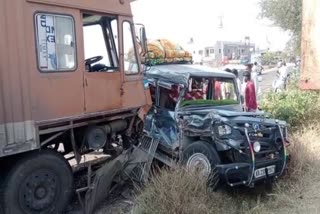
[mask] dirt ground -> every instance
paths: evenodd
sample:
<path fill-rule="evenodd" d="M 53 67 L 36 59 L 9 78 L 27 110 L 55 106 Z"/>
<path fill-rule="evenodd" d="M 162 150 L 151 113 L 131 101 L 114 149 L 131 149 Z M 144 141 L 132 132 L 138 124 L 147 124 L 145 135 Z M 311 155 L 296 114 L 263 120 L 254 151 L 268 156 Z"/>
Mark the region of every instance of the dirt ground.
<path fill-rule="evenodd" d="M 121 187 L 114 190 L 114 192 L 109 195 L 96 209 L 94 213 L 95 214 L 127 214 L 131 213 L 131 211 L 134 205 L 134 201 L 135 195 L 134 189 L 132 185 L 128 185 Z M 81 206 L 76 196 L 75 195 L 72 201 L 72 202 L 65 212 L 65 214 L 83 214 L 83 212 L 81 208 Z"/>

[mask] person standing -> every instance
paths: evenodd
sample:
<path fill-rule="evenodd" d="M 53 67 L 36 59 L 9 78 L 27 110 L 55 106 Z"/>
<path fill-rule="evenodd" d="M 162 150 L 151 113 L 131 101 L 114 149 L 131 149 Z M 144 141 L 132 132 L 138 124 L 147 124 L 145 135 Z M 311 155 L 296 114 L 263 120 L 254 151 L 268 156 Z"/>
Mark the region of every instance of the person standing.
<path fill-rule="evenodd" d="M 232 72 L 236 77 L 237 85 L 239 93 L 241 93 L 241 80 L 239 78 L 238 70 L 237 69 L 233 69 Z"/>
<path fill-rule="evenodd" d="M 248 112 L 256 112 L 257 108 L 257 104 L 256 97 L 255 87 L 253 82 L 251 79 L 251 73 L 248 71 L 247 70 L 244 74 L 244 80 L 246 84 L 245 91 L 245 110 Z"/>
<path fill-rule="evenodd" d="M 281 62 L 279 70 L 279 77 L 280 79 L 283 83 L 283 88 L 286 89 L 286 87 L 288 79 L 288 69 L 285 62 Z"/>
<path fill-rule="evenodd" d="M 254 64 L 252 68 L 251 76 L 251 80 L 253 81 L 255 87 L 256 97 L 256 98 L 258 97 L 259 87 L 259 83 L 258 78 L 259 68 L 257 62 L 254 62 Z"/>
<path fill-rule="evenodd" d="M 242 88 L 242 83 L 240 79 L 239 78 L 239 74 L 237 69 L 233 69 L 232 72 L 236 77 L 236 82 L 238 91 L 240 95 L 240 100 L 242 105 L 243 104 L 244 94 L 241 92 L 243 91 Z"/>

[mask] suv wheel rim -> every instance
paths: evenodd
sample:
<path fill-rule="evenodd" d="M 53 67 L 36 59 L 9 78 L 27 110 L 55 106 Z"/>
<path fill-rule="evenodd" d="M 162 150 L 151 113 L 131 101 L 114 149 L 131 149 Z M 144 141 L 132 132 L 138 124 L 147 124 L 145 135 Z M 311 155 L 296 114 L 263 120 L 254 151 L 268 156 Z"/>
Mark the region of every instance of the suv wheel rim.
<path fill-rule="evenodd" d="M 201 174 L 207 177 L 210 175 L 211 169 L 211 165 L 209 160 L 204 154 L 200 153 L 196 153 L 192 155 L 191 155 L 188 160 L 186 166 L 188 171 L 200 170 Z"/>

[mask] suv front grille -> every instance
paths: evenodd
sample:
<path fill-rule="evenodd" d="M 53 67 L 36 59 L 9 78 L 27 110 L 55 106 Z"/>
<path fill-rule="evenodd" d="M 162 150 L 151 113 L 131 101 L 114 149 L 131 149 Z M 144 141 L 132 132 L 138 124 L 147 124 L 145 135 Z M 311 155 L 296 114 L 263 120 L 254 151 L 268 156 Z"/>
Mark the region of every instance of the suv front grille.
<path fill-rule="evenodd" d="M 255 130 L 252 128 L 254 124 L 249 124 L 250 126 L 248 129 L 248 133 L 250 141 L 252 145 L 252 147 L 255 142 L 259 142 L 261 144 L 261 148 L 259 152 L 255 152 L 255 159 L 257 164 L 261 164 L 269 161 L 276 160 L 280 157 L 279 153 L 282 147 L 281 136 L 278 127 L 274 125 L 259 125 L 259 130 Z M 244 150 L 247 155 L 250 155 L 250 150 L 247 143 L 243 142 L 241 145 L 242 149 Z M 239 128 L 240 127 L 244 127 L 244 123 L 240 123 L 242 124 L 237 124 Z"/>

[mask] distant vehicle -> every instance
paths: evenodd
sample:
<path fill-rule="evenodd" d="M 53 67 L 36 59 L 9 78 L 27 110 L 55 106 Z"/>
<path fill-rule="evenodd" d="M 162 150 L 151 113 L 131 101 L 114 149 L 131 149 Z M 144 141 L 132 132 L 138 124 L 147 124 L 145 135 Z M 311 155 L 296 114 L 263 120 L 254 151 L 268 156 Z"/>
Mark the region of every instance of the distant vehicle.
<path fill-rule="evenodd" d="M 240 63 L 244 65 L 245 65 L 251 62 L 251 59 L 247 56 L 241 56 L 240 59 Z"/>
<path fill-rule="evenodd" d="M 188 65 L 158 65 L 150 68 L 146 73 L 153 101 L 153 106 L 145 119 L 145 132 L 151 137 L 158 140 L 159 144 L 155 158 L 168 165 L 172 165 L 173 160 L 180 161 L 185 164 L 187 169 L 191 170 L 195 168 L 199 169 L 203 175 L 208 176 L 210 187 L 217 188 L 222 181 L 230 186 L 243 185 L 253 187 L 257 182 L 273 181 L 284 172 L 287 162 L 287 154 L 286 149 L 288 142 L 287 126 L 286 122 L 273 119 L 267 119 L 265 113 L 257 113 L 243 112 L 240 102 L 239 92 L 234 74 L 202 66 Z"/>

